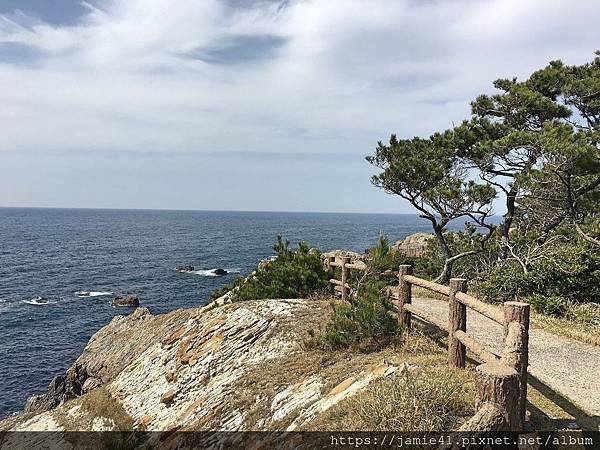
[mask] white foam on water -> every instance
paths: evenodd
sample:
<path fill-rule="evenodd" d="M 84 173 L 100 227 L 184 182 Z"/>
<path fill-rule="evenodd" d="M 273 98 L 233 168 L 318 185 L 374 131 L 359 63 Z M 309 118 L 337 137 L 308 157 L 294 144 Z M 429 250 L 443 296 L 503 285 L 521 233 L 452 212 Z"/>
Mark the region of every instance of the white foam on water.
<path fill-rule="evenodd" d="M 39 306 L 55 304 L 57 303 L 56 301 L 52 301 L 41 297 L 36 297 L 35 299 L 27 300 L 22 300 L 22 302 L 26 304 Z"/>
<path fill-rule="evenodd" d="M 218 268 L 212 268 L 214 269 L 197 270 L 189 272 L 187 273 L 190 273 L 203 276 L 214 277 L 223 276 L 225 275 L 218 275 L 213 272 Z M 240 273 L 240 269 L 238 268 L 226 268 L 223 270 L 225 270 L 230 274 L 235 274 Z"/>
<path fill-rule="evenodd" d="M 114 293 L 110 291 L 78 291 L 74 293 L 80 298 L 93 297 L 104 296 L 111 295 Z"/>

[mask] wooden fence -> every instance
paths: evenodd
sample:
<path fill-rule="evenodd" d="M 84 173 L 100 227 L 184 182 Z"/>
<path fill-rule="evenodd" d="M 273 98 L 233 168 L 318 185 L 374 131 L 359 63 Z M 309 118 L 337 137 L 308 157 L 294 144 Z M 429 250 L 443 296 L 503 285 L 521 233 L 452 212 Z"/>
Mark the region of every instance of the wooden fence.
<path fill-rule="evenodd" d="M 451 367 L 465 368 L 467 348 L 482 364 L 476 368 L 476 401 L 477 413 L 460 429 L 473 431 L 496 430 L 507 430 L 520 431 L 524 427 L 527 388 L 528 344 L 530 306 L 526 303 L 518 302 L 505 302 L 502 307 L 490 305 L 466 293 L 467 283 L 465 279 L 451 278 L 449 286 L 441 285 L 412 275 L 412 265 L 400 265 L 398 273 L 398 287 L 395 293 L 392 288 L 391 295 L 399 323 L 404 329 L 409 329 L 414 315 L 448 332 L 448 362 Z M 500 356 L 487 348 L 473 336 L 467 333 L 467 308 L 472 309 L 504 327 L 503 350 Z M 350 294 L 349 278 L 351 270 L 366 270 L 366 264 L 361 261 L 351 262 L 350 256 L 327 257 L 323 263 L 330 274 L 330 282 L 335 290 L 341 293 L 342 300 L 347 300 Z M 443 320 L 425 309 L 412 305 L 412 286 L 417 286 L 448 297 L 449 305 L 448 320 Z M 341 267 L 341 280 L 337 280 L 333 275 L 335 267 Z"/>

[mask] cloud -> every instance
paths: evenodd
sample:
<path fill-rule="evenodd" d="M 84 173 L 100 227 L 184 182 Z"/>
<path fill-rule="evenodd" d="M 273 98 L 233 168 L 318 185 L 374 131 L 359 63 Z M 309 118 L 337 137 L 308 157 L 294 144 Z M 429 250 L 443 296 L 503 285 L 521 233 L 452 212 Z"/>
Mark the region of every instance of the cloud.
<path fill-rule="evenodd" d="M 583 0 L 506 0 L 476 1 L 356 0 L 252 1 L 180 0 L 172 3 L 159 0 L 105 0 L 80 2 L 76 17 L 71 9 L 63 13 L 69 20 L 45 19 L 44 15 L 13 9 L 0 16 L 0 102 L 0 155 L 4 152 L 135 152 L 212 153 L 216 152 L 333 153 L 350 153 L 360 157 L 371 151 L 376 141 L 394 132 L 406 136 L 426 134 L 461 121 L 469 112 L 468 102 L 478 94 L 491 89 L 491 80 L 503 76 L 525 76 L 551 59 L 560 58 L 571 64 L 589 60 L 600 41 L 600 31 L 596 25 L 600 4 Z"/>

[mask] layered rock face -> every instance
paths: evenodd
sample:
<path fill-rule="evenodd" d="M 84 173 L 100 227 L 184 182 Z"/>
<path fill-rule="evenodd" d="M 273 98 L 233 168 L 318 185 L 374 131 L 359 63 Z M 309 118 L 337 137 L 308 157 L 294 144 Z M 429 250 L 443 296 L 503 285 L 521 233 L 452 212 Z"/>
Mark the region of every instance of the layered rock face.
<path fill-rule="evenodd" d="M 351 361 L 342 354 L 325 352 L 307 348 L 308 330 L 321 328 L 327 320 L 329 309 L 326 301 L 290 300 L 263 300 L 176 311 L 153 317 L 146 308 L 139 308 L 128 316 L 118 316 L 93 336 L 83 352 L 64 377 L 73 387 L 76 380 L 81 390 L 64 397 L 62 392 L 44 405 L 30 408 L 29 412 L 0 422 L 0 430 L 154 430 L 168 433 L 178 430 L 300 430 L 330 407 L 369 385 L 372 381 L 395 372 L 397 367 L 376 354 L 359 356 Z"/>

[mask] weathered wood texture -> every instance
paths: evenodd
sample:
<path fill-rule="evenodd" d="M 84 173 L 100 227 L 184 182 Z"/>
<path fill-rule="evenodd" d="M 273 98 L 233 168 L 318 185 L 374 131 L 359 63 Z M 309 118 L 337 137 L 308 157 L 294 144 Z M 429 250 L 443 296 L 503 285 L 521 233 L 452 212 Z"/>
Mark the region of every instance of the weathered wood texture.
<path fill-rule="evenodd" d="M 477 358 L 481 361 L 485 363 L 500 361 L 500 357 L 494 353 L 486 349 L 485 346 L 462 330 L 459 330 L 454 333 L 455 338 L 465 345 L 467 349 L 474 353 Z"/>
<path fill-rule="evenodd" d="M 447 323 L 435 315 L 428 312 L 421 308 L 409 303 L 403 305 L 403 309 L 412 315 L 415 315 L 422 318 L 431 323 L 435 325 L 439 328 L 443 330 L 448 331 Z"/>
<path fill-rule="evenodd" d="M 519 376 L 520 399 L 519 404 L 519 417 L 522 425 L 525 420 L 526 399 L 527 391 L 528 349 L 529 336 L 528 335 L 530 315 L 530 305 L 522 302 L 506 302 L 504 305 L 504 349 L 502 357 L 503 363 L 515 369 Z"/>
<path fill-rule="evenodd" d="M 450 282 L 449 309 L 448 326 L 448 362 L 450 366 L 461 368 L 465 368 L 466 352 L 465 345 L 454 336 L 456 331 L 466 332 L 467 315 L 466 306 L 456 299 L 457 292 L 466 292 L 467 280 L 458 278 L 452 278 Z"/>
<path fill-rule="evenodd" d="M 342 297 L 342 301 L 346 301 L 348 297 L 348 289 L 345 287 L 347 286 L 350 272 L 350 270 L 347 266 L 350 262 L 350 257 L 344 255 L 341 259 L 341 275 Z"/>
<path fill-rule="evenodd" d="M 412 266 L 408 265 L 400 265 L 399 267 L 398 280 L 399 278 L 398 300 L 397 304 L 399 312 L 398 317 L 398 321 L 399 325 L 407 329 L 411 328 L 411 314 L 405 307 L 405 305 L 410 305 L 412 301 L 412 289 L 411 284 L 405 279 L 412 274 Z"/>
<path fill-rule="evenodd" d="M 419 286 L 434 292 L 447 296 L 450 294 L 450 288 L 447 286 L 441 285 L 434 282 L 422 279 L 411 275 L 407 275 L 404 279 L 408 282 L 413 285 Z M 411 273 L 412 275 L 412 265 L 411 268 Z"/>
<path fill-rule="evenodd" d="M 465 293 L 461 292 L 456 294 L 456 299 L 460 302 L 479 313 L 488 318 L 500 324 L 503 324 L 504 318 L 502 309 L 496 306 L 484 303 L 480 300 Z"/>
<path fill-rule="evenodd" d="M 520 380 L 520 376 L 514 369 L 499 362 L 482 364 L 476 368 L 476 407 L 478 410 L 487 403 L 491 403 L 498 406 L 504 415 L 505 425 L 497 431 L 510 430 L 518 431 L 522 429 L 522 423 L 519 416 L 520 392 L 519 386 Z M 497 422 L 493 421 L 489 426 L 498 426 Z"/>
<path fill-rule="evenodd" d="M 417 316 L 448 332 L 448 362 L 450 366 L 464 368 L 466 363 L 466 349 L 470 350 L 484 364 L 477 367 L 477 414 L 464 425 L 464 430 L 483 431 L 509 430 L 520 431 L 524 427 L 527 386 L 529 312 L 529 304 L 517 302 L 505 302 L 502 308 L 488 304 L 466 293 L 466 279 L 452 278 L 448 287 L 413 276 L 412 265 L 400 265 L 398 272 L 398 292 L 389 291 L 389 295 L 394 300 L 392 310 L 397 313 L 398 323 L 407 330 L 411 327 L 412 315 Z M 483 344 L 467 333 L 467 307 L 504 326 L 504 344 L 502 357 L 485 348 Z M 413 285 L 447 296 L 449 300 L 449 314 L 446 322 L 423 308 L 419 308 L 412 304 L 412 289 Z M 337 291 L 341 291 L 343 300 L 347 299 L 349 288 L 347 281 L 351 269 L 365 270 L 367 265 L 363 262 L 350 264 L 349 256 L 327 263 L 329 268 L 337 266 L 342 268 L 342 281 L 331 279 L 330 283 Z"/>

